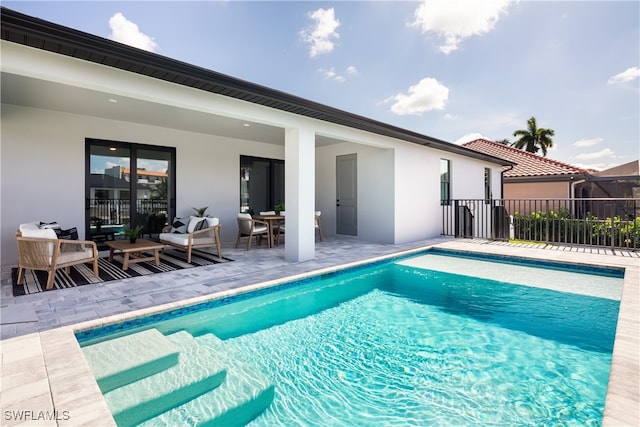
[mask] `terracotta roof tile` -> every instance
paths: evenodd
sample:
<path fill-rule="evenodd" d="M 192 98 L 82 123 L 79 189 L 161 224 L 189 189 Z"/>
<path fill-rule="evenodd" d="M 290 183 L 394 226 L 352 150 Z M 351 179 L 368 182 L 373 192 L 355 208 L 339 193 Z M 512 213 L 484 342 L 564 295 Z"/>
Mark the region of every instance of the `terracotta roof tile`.
<path fill-rule="evenodd" d="M 463 144 L 464 147 L 490 155 L 508 160 L 516 164 L 513 169 L 509 170 L 504 173 L 504 177 L 527 177 L 542 176 L 565 175 L 588 175 L 589 171 L 572 165 L 551 159 L 532 153 L 506 145 L 484 139 L 479 139 Z"/>

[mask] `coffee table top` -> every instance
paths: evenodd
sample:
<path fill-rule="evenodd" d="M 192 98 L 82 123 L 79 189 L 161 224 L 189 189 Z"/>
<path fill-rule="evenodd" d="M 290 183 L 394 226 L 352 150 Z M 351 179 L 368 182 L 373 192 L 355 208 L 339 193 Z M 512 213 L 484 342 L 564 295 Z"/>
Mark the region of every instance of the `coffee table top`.
<path fill-rule="evenodd" d="M 108 241 L 104 243 L 109 247 L 124 252 L 142 251 L 147 250 L 152 250 L 162 248 L 167 245 L 161 243 L 138 238 L 135 243 L 131 243 L 128 239 L 122 240 Z"/>

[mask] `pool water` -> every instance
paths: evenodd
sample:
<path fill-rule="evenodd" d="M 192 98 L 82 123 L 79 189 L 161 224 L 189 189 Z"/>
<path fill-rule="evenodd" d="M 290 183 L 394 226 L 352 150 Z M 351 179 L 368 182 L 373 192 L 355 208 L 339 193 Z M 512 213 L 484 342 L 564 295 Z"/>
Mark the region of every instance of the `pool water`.
<path fill-rule="evenodd" d="M 542 287 L 512 283 L 424 268 L 425 265 L 442 266 L 469 274 L 486 270 L 486 261 L 447 257 L 427 255 L 404 261 L 385 264 L 311 281 L 295 287 L 153 324 L 164 333 L 184 329 L 195 336 L 213 332 L 236 354 L 243 354 L 243 360 L 266 374 L 275 385 L 275 397 L 269 408 L 251 422 L 250 426 L 301 425 L 363 426 L 434 425 L 601 425 L 622 283 L 621 278 L 551 270 L 527 266 L 527 275 L 536 275 Z M 522 266 L 489 263 L 490 269 L 522 276 Z M 590 289 L 599 289 L 600 297 L 580 294 L 572 287 L 577 280 Z M 552 278 L 560 276 L 568 282 L 569 293 L 550 288 L 563 287 Z"/>

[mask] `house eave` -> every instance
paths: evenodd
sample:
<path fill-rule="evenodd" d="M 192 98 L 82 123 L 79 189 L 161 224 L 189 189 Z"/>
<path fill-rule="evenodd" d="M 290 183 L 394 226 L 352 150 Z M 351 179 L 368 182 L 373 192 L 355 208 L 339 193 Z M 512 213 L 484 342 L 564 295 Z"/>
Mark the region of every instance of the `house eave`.
<path fill-rule="evenodd" d="M 533 182 L 537 183 L 544 182 L 574 182 L 580 180 L 586 179 L 589 175 L 581 174 L 561 174 L 557 175 L 543 175 L 521 176 L 504 176 L 504 183 L 522 183 Z"/>

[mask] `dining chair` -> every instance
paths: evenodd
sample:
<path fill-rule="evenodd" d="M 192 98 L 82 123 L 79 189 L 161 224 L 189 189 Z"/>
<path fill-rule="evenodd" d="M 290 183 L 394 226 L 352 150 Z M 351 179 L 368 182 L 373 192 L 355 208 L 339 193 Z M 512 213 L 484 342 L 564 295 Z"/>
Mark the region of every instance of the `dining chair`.
<path fill-rule="evenodd" d="M 323 236 L 321 226 L 321 211 L 316 211 L 315 214 L 315 229 L 318 231 L 320 240 L 322 243 L 323 239 Z"/>
<path fill-rule="evenodd" d="M 235 247 L 237 248 L 242 237 L 248 237 L 247 250 L 250 250 L 252 240 L 255 235 L 257 242 L 259 246 L 261 243 L 263 235 L 269 240 L 269 227 L 266 222 L 254 219 L 247 213 L 240 213 L 237 215 L 238 233 Z"/>

